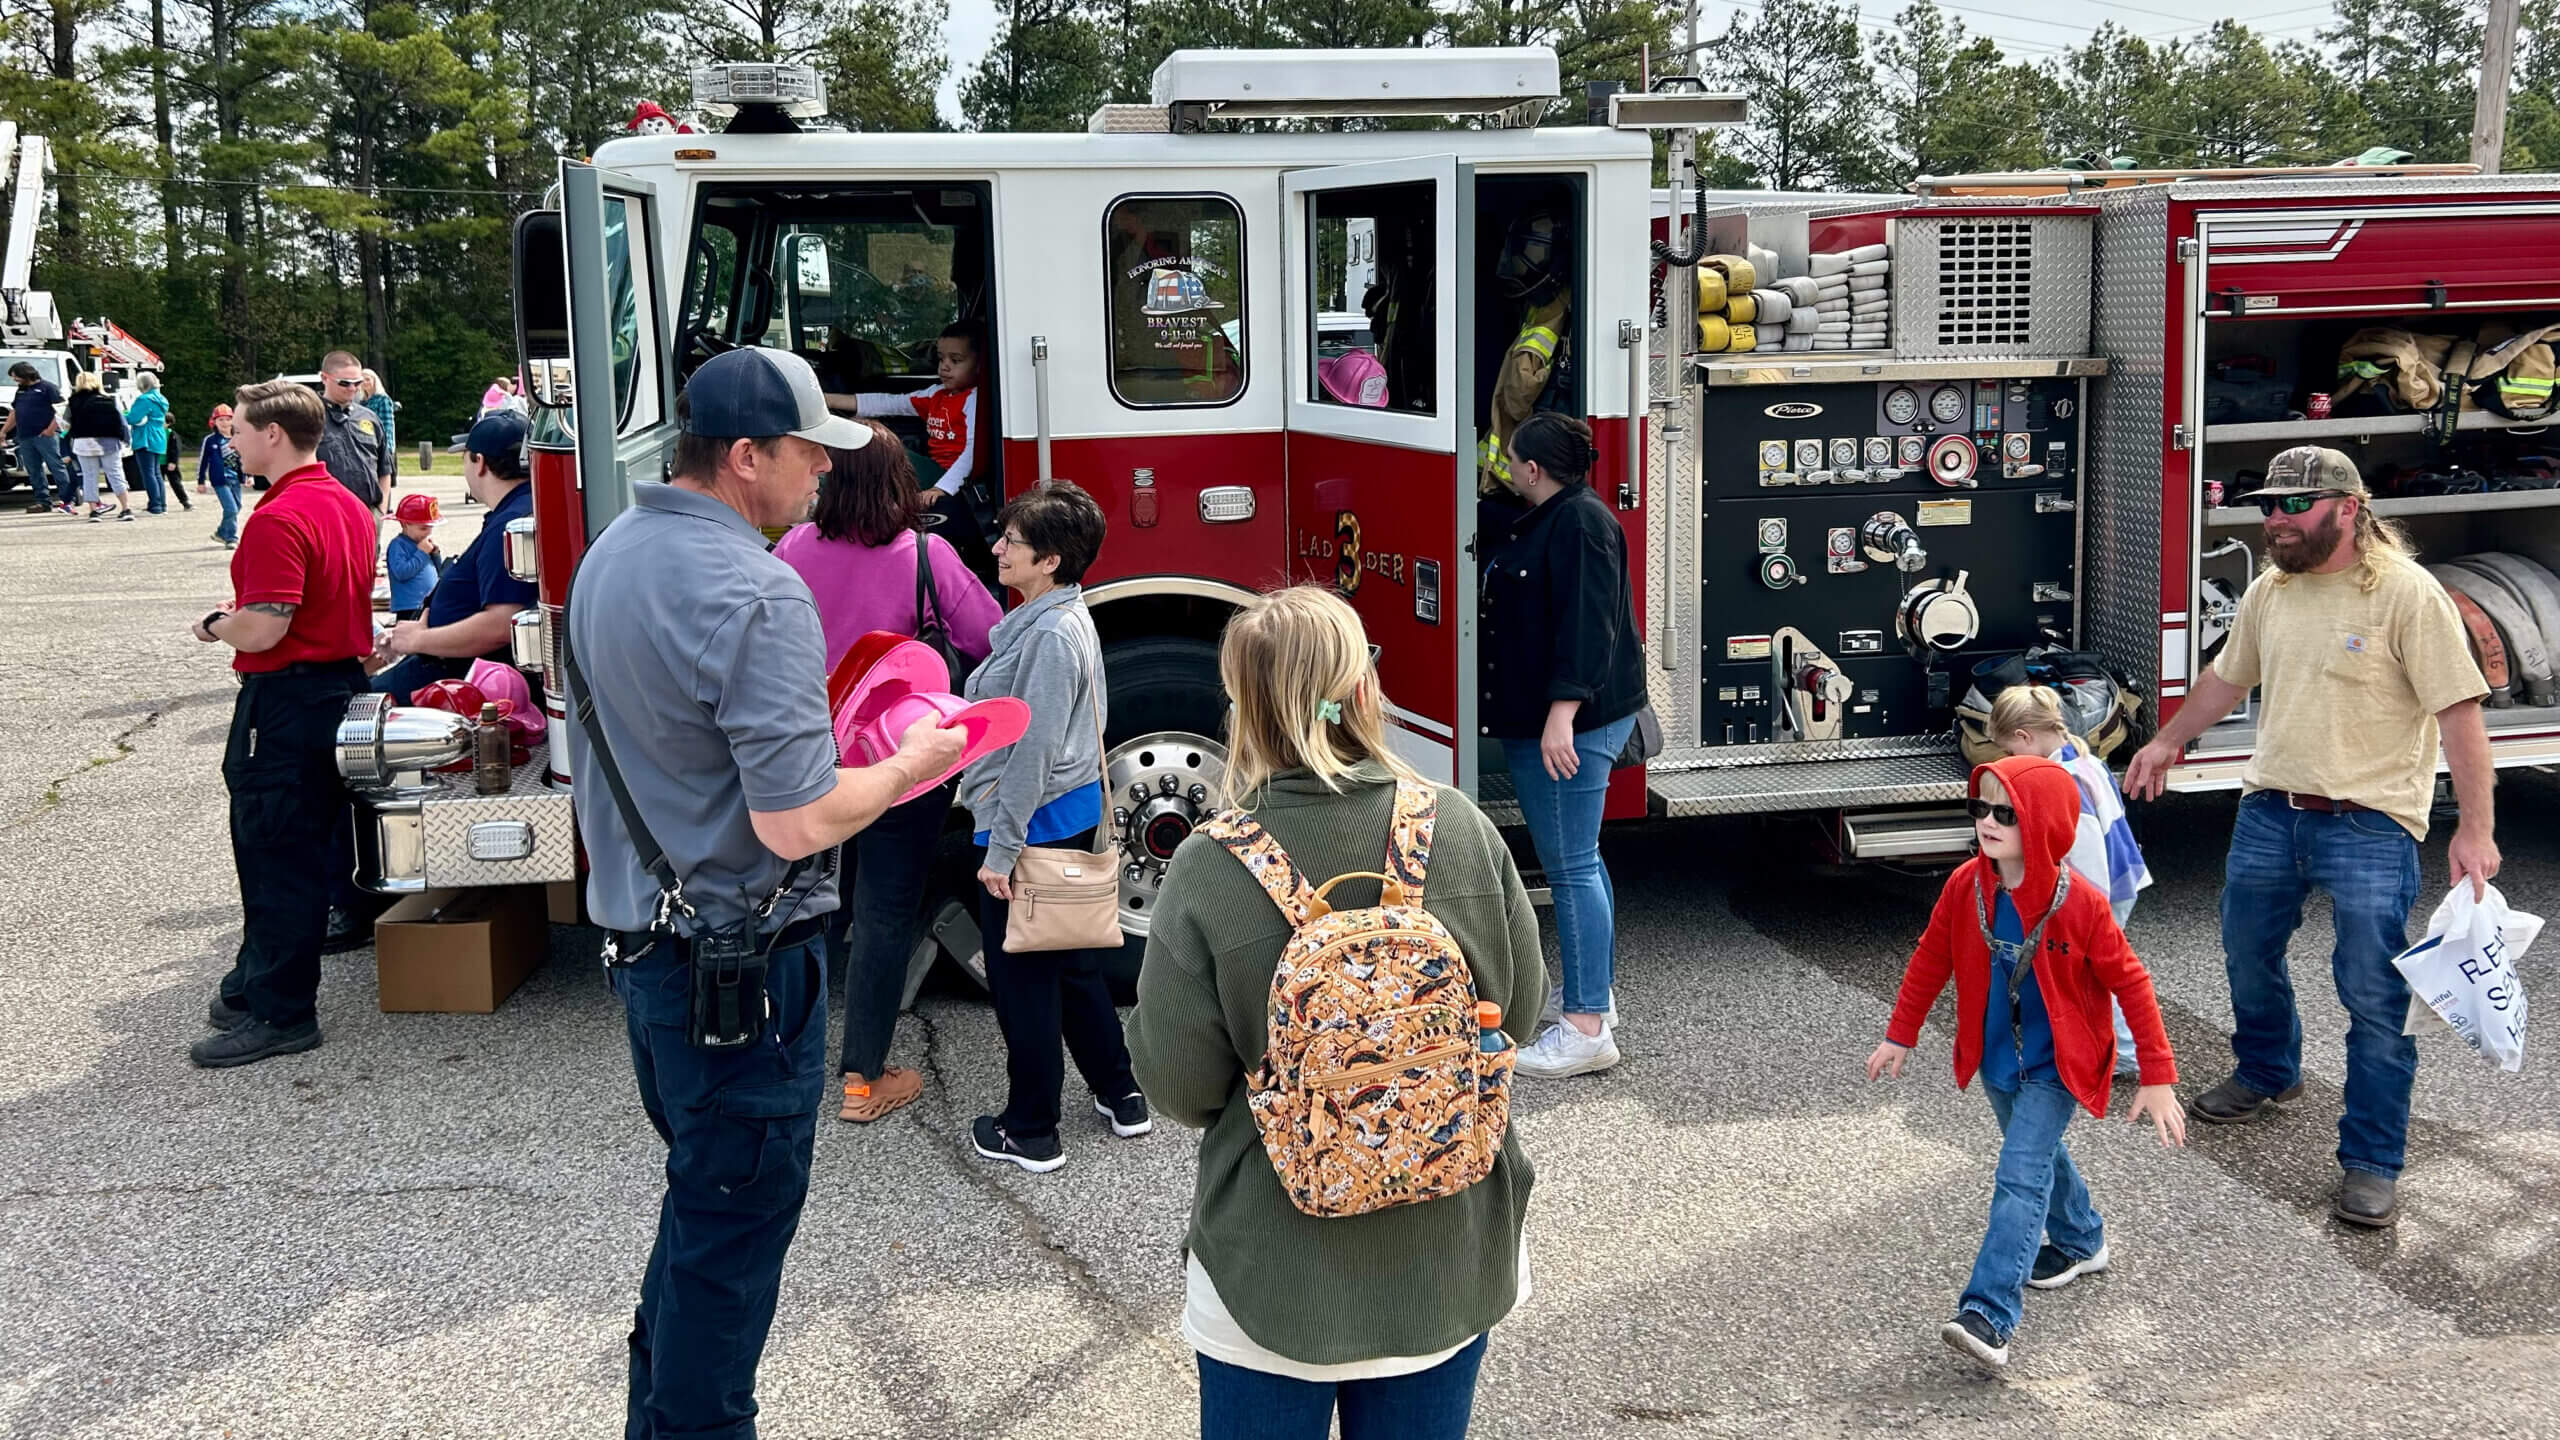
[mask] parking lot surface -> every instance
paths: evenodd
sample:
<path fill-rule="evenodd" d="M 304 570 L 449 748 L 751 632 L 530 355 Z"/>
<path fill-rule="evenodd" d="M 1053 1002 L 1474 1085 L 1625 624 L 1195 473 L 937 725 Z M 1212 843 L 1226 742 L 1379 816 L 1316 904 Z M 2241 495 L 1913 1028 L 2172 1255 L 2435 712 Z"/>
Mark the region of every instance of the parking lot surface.
<path fill-rule="evenodd" d="M 1625 1065 L 1602 1077 L 1519 1085 L 1518 1123 L 1539 1171 L 1528 1232 L 1535 1296 L 1494 1333 L 1475 1414 L 1482 1436 L 2560 1436 L 2560 1071 L 2537 1029 L 2521 1074 L 2497 1073 L 2440 1030 L 2423 1041 L 2403 1224 L 2385 1235 L 2350 1232 L 2328 1219 L 2345 1022 L 2326 981 L 2326 907 L 2317 901 L 2294 950 L 2310 1070 L 2305 1097 L 2265 1124 L 2194 1131 L 2181 1153 L 2117 1119 L 2076 1122 L 2070 1140 L 2110 1228 L 2113 1273 L 2032 1299 L 2008 1374 L 1985 1378 L 1938 1344 L 1979 1238 L 1997 1135 L 1986 1104 L 1952 1085 L 1944 1002 L 1904 1080 L 1870 1086 L 1862 1073 L 1938 880 L 1813 865 L 1793 823 L 1716 822 L 1614 831 Z M 620 1432 L 628 1317 L 654 1222 L 661 1152 L 634 1099 L 621 1018 L 593 963 L 593 932 L 555 929 L 552 962 L 493 1017 L 379 1014 L 369 949 L 327 961 L 321 1049 L 229 1073 L 192 1070 L 184 1055 L 239 933 L 218 760 L 233 689 L 222 653 L 185 633 L 227 591 L 209 509 L 118 527 L 19 514 L 0 520 L 0 587 L 14 621 L 0 641 L 0 933 L 11 935 L 0 1058 L 0 1435 L 38 1437 L 589 1437 Z M 1119 1142 L 1070 1095 L 1066 1168 L 1038 1178 L 972 1156 L 967 1121 L 999 1103 L 1003 1061 L 990 1011 L 957 984 L 938 985 L 900 1027 L 897 1057 L 928 1073 L 922 1102 L 868 1129 L 827 1122 L 760 1389 L 768 1437 L 1173 1437 L 1197 1433 L 1192 1358 L 1176 1333 L 1193 1142 L 1177 1129 Z M 2229 1015 L 2214 913 L 2231 796 L 2135 807 L 2155 874 L 2129 932 L 2157 976 L 2188 1095 L 2226 1074 Z M 2503 890 L 2519 909 L 2560 914 L 2560 777 L 2502 774 Z M 2524 962 L 2527 989 L 2560 998 L 2560 935 Z M 459 551 L 475 514 L 445 475 L 446 548 Z M 2429 909 L 2443 886 L 2443 828 L 2427 848 Z"/>

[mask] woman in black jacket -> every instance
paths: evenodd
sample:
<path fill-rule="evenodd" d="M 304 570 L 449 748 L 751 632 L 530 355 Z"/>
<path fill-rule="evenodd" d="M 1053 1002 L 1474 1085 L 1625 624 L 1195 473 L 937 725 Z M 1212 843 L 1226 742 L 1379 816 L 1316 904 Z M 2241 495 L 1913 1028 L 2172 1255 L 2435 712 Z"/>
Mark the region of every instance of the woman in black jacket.
<path fill-rule="evenodd" d="M 121 520 L 130 521 L 135 518 L 121 461 L 128 434 L 120 407 L 103 390 L 98 373 L 86 370 L 76 375 L 66 409 L 66 432 L 74 461 L 82 476 L 82 500 L 90 506 L 89 518 L 93 523 L 102 519 L 107 508 L 100 500 L 100 481 L 104 479 L 117 499 Z"/>
<path fill-rule="evenodd" d="M 1519 1074 L 1553 1078 L 1606 1070 L 1620 1059 L 1613 1032 L 1614 895 L 1597 843 L 1609 777 L 1647 699 L 1624 533 L 1611 507 L 1585 483 L 1596 453 L 1587 424 L 1561 415 L 1541 412 L 1524 421 L 1512 438 L 1509 485 L 1528 509 L 1491 534 L 1483 591 L 1481 705 L 1486 732 L 1501 741 L 1526 823 L 1554 897 L 1563 981 L 1548 1003 L 1552 1025 L 1518 1057 Z"/>

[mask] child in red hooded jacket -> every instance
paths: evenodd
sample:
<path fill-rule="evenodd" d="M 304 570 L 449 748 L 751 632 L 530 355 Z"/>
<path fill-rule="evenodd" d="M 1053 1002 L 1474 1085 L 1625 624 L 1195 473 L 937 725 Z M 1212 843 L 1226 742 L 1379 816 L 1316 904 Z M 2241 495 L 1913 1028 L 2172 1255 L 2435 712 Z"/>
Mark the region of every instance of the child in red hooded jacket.
<path fill-rule="evenodd" d="M 1976 769 L 1969 806 L 1981 852 L 1950 876 L 1908 967 L 1885 1039 L 1867 1060 L 1869 1078 L 1900 1074 L 1927 1015 L 1952 974 L 1957 992 L 1954 1068 L 1959 1087 L 1968 1087 L 1978 1070 L 2004 1135 L 1986 1233 L 1958 1310 L 1939 1330 L 1944 1342 L 1991 1367 L 2004 1366 L 2026 1288 L 2053 1289 L 2109 1266 L 2103 1225 L 2061 1139 L 2075 1106 L 2105 1117 L 2114 1052 L 2111 1000 L 2121 1005 L 2134 1033 L 2141 1078 L 2130 1119 L 2153 1118 L 2164 1146 L 2184 1144 L 2184 1113 L 2174 1093 L 2175 1066 L 2147 971 L 2127 945 L 2103 890 L 2075 881 L 2066 863 L 2082 806 L 2069 770 L 2043 757 L 2018 755 Z"/>

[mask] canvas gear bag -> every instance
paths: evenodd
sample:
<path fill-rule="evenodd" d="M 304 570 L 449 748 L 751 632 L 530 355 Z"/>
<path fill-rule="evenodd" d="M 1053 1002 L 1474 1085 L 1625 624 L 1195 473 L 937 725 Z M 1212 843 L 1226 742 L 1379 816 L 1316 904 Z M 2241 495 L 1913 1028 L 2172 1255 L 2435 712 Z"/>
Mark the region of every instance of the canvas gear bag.
<path fill-rule="evenodd" d="M 1421 907 L 1437 800 L 1433 788 L 1399 780 L 1384 873 L 1352 871 L 1313 888 L 1251 812 L 1231 808 L 1201 827 L 1239 859 L 1294 928 L 1273 975 L 1266 1054 L 1248 1081 L 1250 1108 L 1281 1185 L 1299 1212 L 1318 1217 L 1350 1216 L 1454 1195 L 1488 1175 L 1508 1128 L 1508 1089 L 1517 1049 L 1484 1050 L 1485 1024 L 1471 967 L 1444 925 Z M 1356 877 L 1383 882 L 1378 906 L 1336 911 L 1324 898 L 1336 885 Z"/>
<path fill-rule="evenodd" d="M 2128 739 L 2143 698 L 2137 690 L 2113 676 L 2094 653 L 2068 651 L 2056 645 L 1990 658 L 1976 665 L 1956 708 L 1958 747 L 1970 766 L 1989 764 L 2007 753 L 1990 731 L 1992 706 L 2002 692 L 2015 685 L 2036 684 L 2056 690 L 2067 730 L 2092 754 L 2104 761 Z"/>

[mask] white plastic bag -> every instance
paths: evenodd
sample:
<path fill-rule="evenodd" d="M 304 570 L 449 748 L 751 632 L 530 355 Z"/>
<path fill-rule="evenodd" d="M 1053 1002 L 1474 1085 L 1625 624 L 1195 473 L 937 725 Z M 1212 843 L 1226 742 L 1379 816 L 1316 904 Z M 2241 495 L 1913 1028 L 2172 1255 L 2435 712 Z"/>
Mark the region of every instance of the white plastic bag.
<path fill-rule="evenodd" d="M 2493 885 L 2475 902 L 2470 883 L 2458 879 L 2431 919 L 2426 937 L 2396 957 L 2393 962 L 2413 990 L 2403 1034 L 2414 1034 L 2430 1012 L 2452 1028 L 2477 1053 L 2510 1072 L 2520 1069 L 2528 1004 L 2515 967 L 2543 926 L 2542 918 L 2511 910 Z"/>

